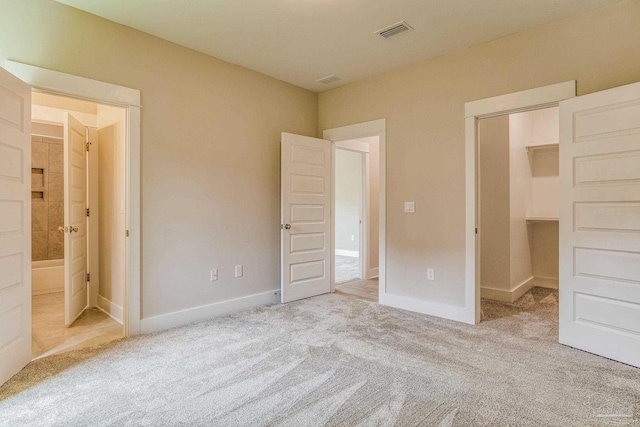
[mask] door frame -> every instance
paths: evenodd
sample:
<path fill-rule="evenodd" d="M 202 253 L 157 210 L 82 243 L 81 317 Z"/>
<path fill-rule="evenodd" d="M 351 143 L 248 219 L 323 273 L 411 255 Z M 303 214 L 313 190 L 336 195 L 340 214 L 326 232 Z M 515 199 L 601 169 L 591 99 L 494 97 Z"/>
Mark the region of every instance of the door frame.
<path fill-rule="evenodd" d="M 507 94 L 465 103 L 465 192 L 466 196 L 465 227 L 465 306 L 461 307 L 448 318 L 471 324 L 476 324 L 480 322 L 481 309 L 480 270 L 480 235 L 481 231 L 479 225 L 479 180 L 478 131 L 478 120 L 480 119 L 557 106 L 559 102 L 576 96 L 576 80 L 565 82 Z"/>
<path fill-rule="evenodd" d="M 138 90 L 16 62 L 6 60 L 4 66 L 6 70 L 32 86 L 32 90 L 120 107 L 126 109 L 125 188 L 125 220 L 127 237 L 125 251 L 125 276 L 124 331 L 126 337 L 140 334 L 141 312 L 141 266 L 140 262 L 141 234 L 141 217 L 140 178 L 141 114 L 140 91 Z"/>
<path fill-rule="evenodd" d="M 338 141 L 332 145 L 332 186 L 333 190 L 332 197 L 332 223 L 333 243 L 334 257 L 336 244 L 335 233 L 335 158 L 337 150 L 349 151 L 362 155 L 362 161 L 360 167 L 360 172 L 362 176 L 362 198 L 360 207 L 359 242 L 359 267 L 361 280 L 365 280 L 370 278 L 369 272 L 370 258 L 369 244 L 370 236 L 369 222 L 370 208 L 370 198 L 368 193 L 370 188 L 369 176 L 369 145 L 363 142 L 352 140 Z"/>
<path fill-rule="evenodd" d="M 332 194 L 335 194 L 335 147 L 343 141 L 377 136 L 379 140 L 379 268 L 378 272 L 379 282 L 379 292 L 378 303 L 385 304 L 386 297 L 386 118 L 323 130 L 323 138 L 332 142 Z M 335 292 L 335 245 L 331 246 L 331 292 Z M 331 229 L 332 237 L 335 233 L 335 204 L 331 203 Z"/>

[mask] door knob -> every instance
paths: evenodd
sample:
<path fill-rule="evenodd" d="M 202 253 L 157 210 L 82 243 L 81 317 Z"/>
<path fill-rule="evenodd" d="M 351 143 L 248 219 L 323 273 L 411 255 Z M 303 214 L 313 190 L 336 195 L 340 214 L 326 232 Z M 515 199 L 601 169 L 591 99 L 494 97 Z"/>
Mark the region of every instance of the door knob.
<path fill-rule="evenodd" d="M 62 226 L 59 226 L 57 230 L 58 232 L 63 233 L 67 231 L 67 228 Z"/>
<path fill-rule="evenodd" d="M 291 230 L 291 224 L 285 224 L 285 229 L 289 230 L 290 228 Z"/>
<path fill-rule="evenodd" d="M 76 232 L 78 231 L 78 227 L 76 226 L 71 226 L 69 228 L 71 233 L 72 232 Z"/>

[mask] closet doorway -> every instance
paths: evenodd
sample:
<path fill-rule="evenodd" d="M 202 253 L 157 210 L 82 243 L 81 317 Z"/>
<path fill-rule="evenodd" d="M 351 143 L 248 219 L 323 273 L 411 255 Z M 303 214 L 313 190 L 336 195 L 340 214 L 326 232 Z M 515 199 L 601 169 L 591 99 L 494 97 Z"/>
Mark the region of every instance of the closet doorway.
<path fill-rule="evenodd" d="M 478 119 L 478 204 L 480 284 L 482 301 L 491 300 L 515 304 L 523 304 L 519 299 L 524 296 L 553 305 L 557 308 L 558 295 L 559 259 L 558 215 L 559 207 L 559 122 L 558 107 L 550 107 L 486 118 Z"/>

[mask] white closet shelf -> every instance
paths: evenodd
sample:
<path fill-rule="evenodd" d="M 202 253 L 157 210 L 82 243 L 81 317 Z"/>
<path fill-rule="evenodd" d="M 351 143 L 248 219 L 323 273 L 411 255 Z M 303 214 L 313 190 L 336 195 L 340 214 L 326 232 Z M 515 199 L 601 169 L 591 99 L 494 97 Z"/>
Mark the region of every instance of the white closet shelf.
<path fill-rule="evenodd" d="M 538 145 L 529 145 L 525 146 L 526 149 L 528 153 L 534 153 L 537 151 L 554 151 L 559 149 L 559 145 L 558 141 L 553 143 Z"/>
<path fill-rule="evenodd" d="M 551 217 L 533 216 L 529 216 L 525 218 L 527 222 L 558 222 L 560 218 L 556 217 Z"/>

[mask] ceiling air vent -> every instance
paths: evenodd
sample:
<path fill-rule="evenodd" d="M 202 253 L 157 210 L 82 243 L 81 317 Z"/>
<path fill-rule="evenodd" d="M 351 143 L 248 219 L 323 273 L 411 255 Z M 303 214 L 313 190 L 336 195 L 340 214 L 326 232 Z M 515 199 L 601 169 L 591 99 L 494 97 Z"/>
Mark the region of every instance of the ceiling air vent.
<path fill-rule="evenodd" d="M 316 81 L 325 84 L 330 84 L 340 80 L 340 78 L 334 75 L 329 75 L 331 76 L 324 77 L 320 79 L 319 79 Z"/>
<path fill-rule="evenodd" d="M 386 39 L 393 37 L 402 33 L 413 30 L 413 28 L 403 21 L 402 21 L 382 29 L 375 32 L 375 33 Z"/>

